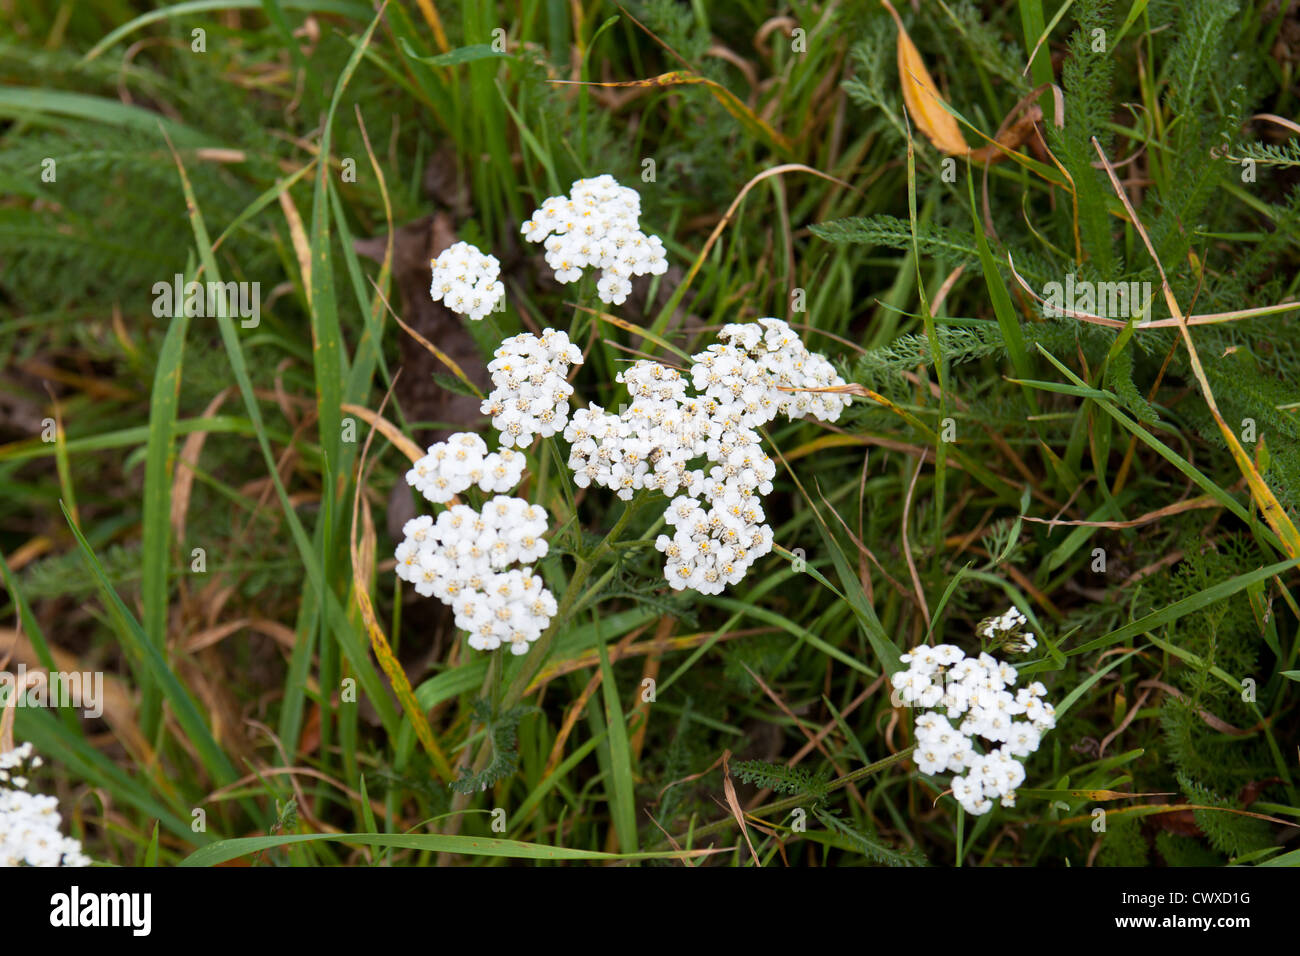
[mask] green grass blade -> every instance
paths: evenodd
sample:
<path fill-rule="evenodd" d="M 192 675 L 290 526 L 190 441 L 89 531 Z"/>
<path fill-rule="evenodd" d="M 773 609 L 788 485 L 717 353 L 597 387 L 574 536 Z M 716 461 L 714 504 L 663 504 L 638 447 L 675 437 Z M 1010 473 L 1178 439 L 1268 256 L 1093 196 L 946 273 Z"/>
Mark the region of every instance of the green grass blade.
<path fill-rule="evenodd" d="M 83 534 L 61 502 L 65 518 L 82 551 L 83 557 L 111 605 L 125 623 L 121 635 L 128 651 L 135 657 L 144 661 L 155 682 L 160 686 L 178 721 L 212 778 L 220 784 L 227 784 L 236 779 L 235 771 L 190 697 L 168 665 L 161 652 L 148 638 L 140 624 L 116 592 Z"/>
<path fill-rule="evenodd" d="M 149 642 L 160 651 L 165 650 L 168 609 L 168 576 L 171 560 L 171 492 L 176 456 L 174 439 L 188 319 L 182 306 L 177 308 L 159 352 L 152 389 L 143 496 L 143 521 L 141 563 L 141 593 L 143 608 L 143 628 Z M 141 728 L 146 737 L 154 736 L 161 716 L 156 687 L 151 684 L 142 687 Z"/>
<path fill-rule="evenodd" d="M 472 856 L 535 860 L 576 861 L 623 861 L 678 858 L 683 854 L 677 851 L 619 854 L 544 845 L 511 840 L 457 835 L 345 833 L 341 834 L 294 834 L 278 836 L 237 838 L 212 844 L 193 853 L 178 865 L 188 867 L 204 867 L 218 865 L 248 854 L 287 845 L 320 841 L 334 841 L 366 846 L 373 846 Z"/>
<path fill-rule="evenodd" d="M 1110 646 L 1147 632 L 1222 601 L 1254 584 L 1296 567 L 1300 562 L 1300 558 L 1276 563 L 1213 585 L 1191 596 L 1145 616 L 1092 641 L 1066 652 L 1066 656 L 1077 656 Z"/>
<path fill-rule="evenodd" d="M 604 718 L 608 731 L 608 747 L 612 787 L 611 812 L 620 847 L 625 854 L 639 850 L 631 753 L 627 733 L 627 727 L 609 654 L 607 642 L 601 637 L 597 615 L 596 645 L 599 652 Z"/>
<path fill-rule="evenodd" d="M 164 6 L 141 15 L 116 28 L 97 43 L 83 57 L 83 63 L 94 59 L 123 38 L 149 24 L 173 18 L 184 17 L 197 13 L 243 9 L 257 9 L 263 6 L 262 0 L 188 0 L 184 2 Z M 348 0 L 283 0 L 283 8 L 324 13 L 332 13 L 364 20 L 372 14 L 372 10 L 365 4 Z"/>

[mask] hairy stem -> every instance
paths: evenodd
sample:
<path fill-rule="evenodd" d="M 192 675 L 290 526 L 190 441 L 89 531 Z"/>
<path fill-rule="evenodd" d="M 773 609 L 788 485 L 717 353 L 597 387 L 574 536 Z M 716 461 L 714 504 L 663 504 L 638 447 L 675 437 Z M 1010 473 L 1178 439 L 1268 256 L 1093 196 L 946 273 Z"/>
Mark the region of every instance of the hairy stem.
<path fill-rule="evenodd" d="M 524 659 L 523 665 L 506 692 L 503 705 L 507 709 L 519 703 L 527 692 L 528 686 L 544 664 L 560 629 L 569 618 L 579 597 L 583 586 L 601 560 L 609 553 L 634 512 L 636 501 L 627 503 L 615 525 L 590 555 L 580 558 L 550 624 Z"/>
<path fill-rule="evenodd" d="M 559 631 L 571 615 L 580 596 L 585 600 L 593 591 L 583 592 L 583 586 L 594 570 L 612 549 L 636 509 L 636 500 L 627 503 L 615 525 L 596 548 L 588 555 L 580 557 L 551 623 L 526 656 L 521 669 L 500 700 L 499 683 L 493 679 L 494 666 L 503 668 L 500 664 L 500 651 L 494 653 L 484 685 L 484 694 L 491 693 L 494 715 L 517 705 L 525 695 L 529 685 L 544 664 Z M 464 811 L 468 806 L 472 795 L 457 791 L 453 796 L 450 816 L 444 833 L 454 834 L 459 832 Z M 492 742 L 489 736 L 483 740 L 469 769 L 470 774 L 480 773 L 492 759 Z M 449 854 L 439 854 L 438 865 L 446 865 L 450 859 Z M 608 578 L 609 572 L 598 581 L 596 586 L 602 585 Z"/>

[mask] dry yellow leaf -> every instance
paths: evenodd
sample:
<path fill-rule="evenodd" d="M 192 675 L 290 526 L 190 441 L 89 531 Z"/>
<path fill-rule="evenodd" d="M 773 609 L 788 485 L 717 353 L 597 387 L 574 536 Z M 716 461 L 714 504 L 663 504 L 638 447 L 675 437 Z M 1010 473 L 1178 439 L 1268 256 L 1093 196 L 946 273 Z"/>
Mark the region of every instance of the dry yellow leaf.
<path fill-rule="evenodd" d="M 888 0 L 881 1 L 893 17 L 898 27 L 897 49 L 900 81 L 905 105 L 911 118 L 936 148 L 948 155 L 967 155 L 970 150 L 954 117 L 944 108 L 942 99 L 917 49 L 911 40 L 900 18 Z"/>

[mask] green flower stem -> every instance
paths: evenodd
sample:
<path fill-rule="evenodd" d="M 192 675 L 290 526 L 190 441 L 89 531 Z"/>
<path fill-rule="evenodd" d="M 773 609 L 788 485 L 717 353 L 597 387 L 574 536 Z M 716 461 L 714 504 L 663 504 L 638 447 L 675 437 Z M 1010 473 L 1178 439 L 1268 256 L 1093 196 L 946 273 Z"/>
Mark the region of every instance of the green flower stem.
<path fill-rule="evenodd" d="M 556 480 L 562 490 L 568 510 L 566 521 L 576 517 L 576 500 L 567 465 L 554 437 L 543 439 L 543 444 L 547 447 L 549 454 L 555 465 Z M 580 536 L 574 531 L 570 531 L 570 536 L 576 539 Z"/>
<path fill-rule="evenodd" d="M 493 653 L 484 686 L 484 696 L 491 687 L 494 714 L 513 708 L 522 700 L 533 678 L 540 670 L 562 625 L 568 620 L 578 602 L 581 589 L 596 567 L 612 549 L 640 502 L 639 497 L 627 504 L 614 526 L 597 547 L 588 555 L 580 558 L 550 625 L 526 657 L 522 668 L 501 699 L 495 689 L 500 685 L 493 677 L 493 664 L 500 666 L 501 653 Z M 459 832 L 460 812 L 468 807 L 471 796 L 457 791 L 453 796 L 448 832 Z M 484 738 L 469 771 L 472 775 L 481 772 L 490 763 L 492 742 L 490 738 Z M 592 588 L 582 593 L 583 602 L 606 582 L 613 571 L 611 567 Z"/>
<path fill-rule="evenodd" d="M 498 713 L 504 674 L 504 670 L 500 654 L 493 654 L 489 661 L 488 672 L 485 679 L 485 694 L 489 699 L 493 714 Z"/>
<path fill-rule="evenodd" d="M 574 616 L 586 609 L 589 605 L 589 600 L 605 588 L 615 573 L 616 567 L 611 566 L 583 593 L 570 610 L 570 614 Z M 656 535 L 665 522 L 662 516 L 649 530 L 644 537 L 651 537 Z"/>
<path fill-rule="evenodd" d="M 507 690 L 502 706 L 506 709 L 516 706 L 523 698 L 532 680 L 540 670 L 549 654 L 560 628 L 569 618 L 577 602 L 581 589 L 597 565 L 612 549 L 614 544 L 637 508 L 638 501 L 634 500 L 627 503 L 615 525 L 590 555 L 580 558 L 550 624 L 524 659 L 523 666 Z M 607 579 L 602 578 L 598 585 Z"/>

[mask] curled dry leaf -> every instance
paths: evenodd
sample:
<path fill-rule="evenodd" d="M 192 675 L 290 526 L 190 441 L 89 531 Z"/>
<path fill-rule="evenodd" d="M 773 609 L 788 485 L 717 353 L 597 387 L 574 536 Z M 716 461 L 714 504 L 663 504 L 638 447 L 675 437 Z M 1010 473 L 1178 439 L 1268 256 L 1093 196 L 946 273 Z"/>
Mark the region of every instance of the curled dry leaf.
<path fill-rule="evenodd" d="M 954 117 L 947 110 L 918 50 L 910 38 L 900 18 L 888 0 L 881 1 L 893 17 L 898 29 L 897 53 L 900 80 L 905 105 L 911 118 L 936 148 L 948 155 L 966 155 L 971 152 Z"/>

